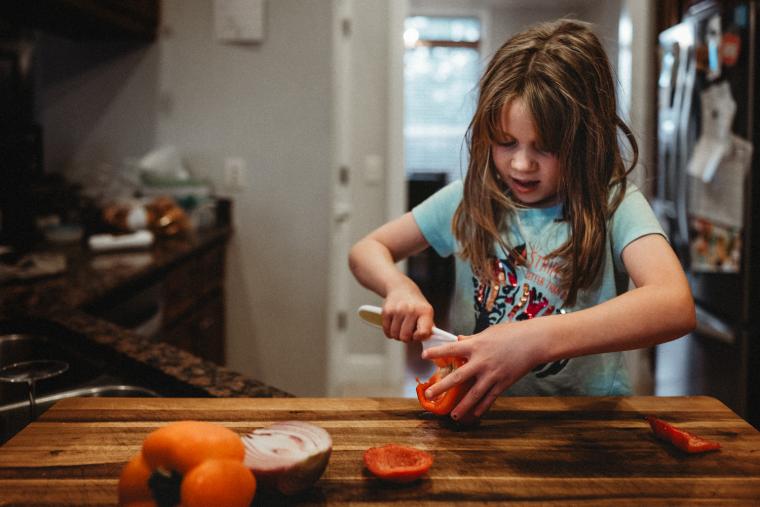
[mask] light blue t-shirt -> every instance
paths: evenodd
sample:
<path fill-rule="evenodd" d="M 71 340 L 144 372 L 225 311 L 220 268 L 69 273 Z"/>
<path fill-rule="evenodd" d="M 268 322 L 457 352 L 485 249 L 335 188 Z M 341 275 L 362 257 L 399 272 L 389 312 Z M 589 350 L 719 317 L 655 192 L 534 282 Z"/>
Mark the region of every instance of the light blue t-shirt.
<path fill-rule="evenodd" d="M 565 308 L 558 285 L 556 259 L 547 259 L 547 255 L 562 245 L 568 238 L 569 224 L 562 219 L 562 206 L 519 209 L 508 217 L 504 232 L 508 245 L 524 254 L 528 265 L 519 265 L 496 244 L 493 268 L 501 280 L 500 284 L 483 286 L 474 277 L 469 264 L 456 257 L 456 281 L 450 316 L 450 328 L 456 334 L 471 335 L 499 322 L 518 321 L 550 314 L 577 311 L 609 300 L 627 289 L 628 278 L 621 256 L 623 249 L 635 239 L 650 234 L 665 235 L 646 199 L 633 184 L 629 184 L 625 197 L 615 212 L 609 224 L 602 272 L 594 286 L 579 292 L 575 306 Z M 620 351 L 572 358 L 539 366 L 509 388 L 505 395 L 571 395 L 586 396 L 627 395 L 631 393 L 629 377 Z M 464 184 L 458 180 L 444 187 L 411 211 L 424 237 L 439 255 L 446 257 L 457 253 L 459 249 L 452 232 L 453 215 L 462 198 Z"/>

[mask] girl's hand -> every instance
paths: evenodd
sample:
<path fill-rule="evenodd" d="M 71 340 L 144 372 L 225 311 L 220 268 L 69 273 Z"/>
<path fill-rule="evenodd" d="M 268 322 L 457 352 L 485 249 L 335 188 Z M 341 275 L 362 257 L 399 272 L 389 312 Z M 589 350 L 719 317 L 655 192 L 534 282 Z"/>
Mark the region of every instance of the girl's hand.
<path fill-rule="evenodd" d="M 430 246 L 422 233 L 410 211 L 402 216 L 380 227 L 354 245 L 349 256 L 349 266 L 359 282 L 385 299 L 382 310 L 383 331 L 387 337 L 406 342 L 426 339 L 432 334 L 433 320 L 433 308 L 422 294 L 418 286 L 405 274 L 400 271 L 396 263 L 400 260 L 421 252 Z"/>
<path fill-rule="evenodd" d="M 430 360 L 441 357 L 461 357 L 467 360 L 465 364 L 426 390 L 426 397 L 430 399 L 454 386 L 474 377 L 475 381 L 472 387 L 450 414 L 453 420 L 458 420 L 471 412 L 476 417 L 480 417 L 493 403 L 499 395 L 541 362 L 540 349 L 536 324 L 545 319 L 506 323 L 491 326 L 477 335 L 459 337 L 459 342 L 435 347 L 423 352 L 422 358 Z"/>
<path fill-rule="evenodd" d="M 407 343 L 413 340 L 418 341 L 426 339 L 432 334 L 433 322 L 433 308 L 416 286 L 409 285 L 396 288 L 389 291 L 384 302 L 382 312 L 383 329 L 386 336 Z"/>

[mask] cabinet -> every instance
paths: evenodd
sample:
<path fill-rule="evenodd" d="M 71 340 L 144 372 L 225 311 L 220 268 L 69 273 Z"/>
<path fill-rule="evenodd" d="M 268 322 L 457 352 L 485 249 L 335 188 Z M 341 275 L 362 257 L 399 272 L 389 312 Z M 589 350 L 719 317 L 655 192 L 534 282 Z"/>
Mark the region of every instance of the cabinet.
<path fill-rule="evenodd" d="M 225 308 L 223 280 L 226 248 L 224 244 L 218 244 L 179 264 L 169 271 L 163 282 L 163 317 L 161 338 L 170 344 L 221 365 L 225 363 Z"/>
<path fill-rule="evenodd" d="M 158 0 L 23 0 L 19 1 L 8 1 L 0 3 L 0 20 L 16 28 L 41 30 L 75 40 L 96 40 L 125 39 L 151 41 L 155 39 L 159 25 L 160 11 Z"/>
<path fill-rule="evenodd" d="M 226 238 L 201 245 L 172 262 L 136 279 L 129 280 L 84 307 L 87 313 L 118 325 L 150 339 L 165 342 L 220 365 L 225 363 L 225 309 L 224 282 L 226 247 Z M 118 262 L 113 269 L 118 272 Z"/>

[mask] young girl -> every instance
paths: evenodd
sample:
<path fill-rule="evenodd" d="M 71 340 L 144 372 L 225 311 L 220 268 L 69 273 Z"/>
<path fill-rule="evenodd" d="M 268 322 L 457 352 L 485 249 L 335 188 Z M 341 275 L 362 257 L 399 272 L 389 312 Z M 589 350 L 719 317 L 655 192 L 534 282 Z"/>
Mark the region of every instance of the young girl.
<path fill-rule="evenodd" d="M 695 311 L 687 280 L 644 196 L 625 178 L 637 161 L 638 150 L 631 131 L 617 115 L 615 88 L 609 62 L 601 45 L 587 24 L 568 19 L 533 27 L 509 39 L 492 58 L 481 80 L 478 105 L 468 130 L 469 164 L 465 180 L 449 184 L 409 213 L 378 228 L 352 247 L 349 266 L 360 283 L 384 297 L 383 326 L 386 336 L 406 342 L 430 337 L 434 311 L 417 286 L 394 265 L 398 261 L 432 246 L 441 256 L 456 255 L 457 278 L 450 327 L 461 335 L 458 342 L 433 348 L 423 353 L 425 359 L 456 356 L 466 358 L 466 364 L 427 389 L 429 399 L 468 379 L 474 385 L 450 414 L 455 420 L 471 412 L 480 417 L 501 393 L 516 395 L 630 395 L 630 386 L 620 351 L 652 346 L 686 334 L 695 327 Z M 618 128 L 632 147 L 633 162 L 627 170 L 618 145 Z M 636 287 L 627 292 L 629 277 Z"/>

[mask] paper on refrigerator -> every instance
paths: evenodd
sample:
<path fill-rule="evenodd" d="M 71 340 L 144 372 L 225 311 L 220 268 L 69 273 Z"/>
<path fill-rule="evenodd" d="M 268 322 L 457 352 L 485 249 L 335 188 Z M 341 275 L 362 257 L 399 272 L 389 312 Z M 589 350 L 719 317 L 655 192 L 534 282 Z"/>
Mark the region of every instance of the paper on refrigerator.
<path fill-rule="evenodd" d="M 738 136 L 732 135 L 729 139 L 729 147 L 719 162 L 713 178 L 707 182 L 700 178 L 691 178 L 689 182 L 689 195 L 688 206 L 690 213 L 699 216 L 728 227 L 737 228 L 743 227 L 744 200 L 745 178 L 751 162 L 753 147 L 750 142 Z"/>
<path fill-rule="evenodd" d="M 751 162 L 753 147 L 750 142 L 737 136 L 731 136 L 731 150 L 721 161 L 714 177 L 709 183 L 697 178 L 690 178 L 688 201 L 691 229 L 693 234 L 690 239 L 691 269 L 697 272 L 739 272 L 741 265 L 742 238 L 744 221 L 744 181 Z"/>
<path fill-rule="evenodd" d="M 713 272 L 738 273 L 741 268 L 742 242 L 742 230 L 723 226 L 698 217 L 691 217 L 690 226 L 693 235 L 690 241 L 690 268 L 692 272 Z"/>
<path fill-rule="evenodd" d="M 701 132 L 687 165 L 688 174 L 709 183 L 713 178 L 724 157 L 730 152 L 732 145 L 731 129 L 737 105 L 732 96 L 729 84 L 725 81 L 710 87 L 700 94 L 701 110 Z"/>

